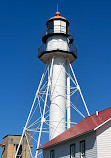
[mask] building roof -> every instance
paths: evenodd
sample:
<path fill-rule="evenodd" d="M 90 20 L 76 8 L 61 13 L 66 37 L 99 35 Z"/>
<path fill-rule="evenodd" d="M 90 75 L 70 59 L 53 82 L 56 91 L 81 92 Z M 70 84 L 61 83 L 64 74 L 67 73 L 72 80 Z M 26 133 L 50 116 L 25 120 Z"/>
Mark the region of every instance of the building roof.
<path fill-rule="evenodd" d="M 98 126 L 98 128 L 105 123 L 110 119 L 111 119 L 111 107 L 109 108 L 104 110 L 98 113 L 98 115 L 95 114 L 88 117 L 84 119 L 64 132 L 50 141 L 39 148 L 38 150 L 40 149 L 47 148 L 49 147 L 57 144 L 72 138 L 77 137 L 88 132 L 96 130 L 97 128 Z"/>
<path fill-rule="evenodd" d="M 20 136 L 20 137 L 22 136 L 17 134 L 15 135 L 9 134 L 5 136 L 4 135 L 3 140 L 5 137 L 12 136 Z"/>
<path fill-rule="evenodd" d="M 55 20 L 60 20 L 65 21 L 69 26 L 69 21 L 64 17 L 60 16 L 60 12 L 57 11 L 56 14 L 57 15 L 52 17 L 47 21 L 46 25 L 48 25 L 48 22 Z"/>
<path fill-rule="evenodd" d="M 66 18 L 65 18 L 61 16 L 60 17 L 60 12 L 57 11 L 56 14 L 57 15 L 53 17 L 48 20 L 57 19 L 61 19 L 66 20 Z"/>

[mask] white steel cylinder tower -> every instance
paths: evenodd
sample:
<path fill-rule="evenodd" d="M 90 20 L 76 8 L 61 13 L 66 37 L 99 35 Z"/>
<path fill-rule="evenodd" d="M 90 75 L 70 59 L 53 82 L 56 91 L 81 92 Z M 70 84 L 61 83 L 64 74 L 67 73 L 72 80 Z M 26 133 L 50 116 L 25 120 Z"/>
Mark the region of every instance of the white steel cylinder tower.
<path fill-rule="evenodd" d="M 46 64 L 51 64 L 53 59 L 53 61 L 52 72 L 50 79 L 50 99 L 49 120 L 49 140 L 53 139 L 54 138 L 66 130 L 66 121 L 67 123 L 67 127 L 70 128 L 70 90 L 69 67 L 69 63 L 72 63 L 77 57 L 77 55 L 75 47 L 73 46 L 73 42 L 74 38 L 72 33 L 70 33 L 69 28 L 69 23 L 64 17 L 60 16 L 60 12 L 56 12 L 56 16 L 53 17 L 48 20 L 46 24 L 47 28 L 42 37 L 43 44 L 42 45 L 38 50 L 38 56 L 41 61 Z M 66 116 L 66 112 L 67 114 L 67 119 Z M 65 99 L 68 98 L 67 100 Z M 66 111 L 67 108 L 67 113 Z"/>
<path fill-rule="evenodd" d="M 74 38 L 73 34 L 69 30 L 69 23 L 64 17 L 60 16 L 60 12 L 56 12 L 56 16 L 49 19 L 46 24 L 48 28 L 43 33 L 42 39 L 43 43 L 38 49 L 38 57 L 46 66 L 41 77 L 41 79 L 32 104 L 26 123 L 23 129 L 22 135 L 15 155 L 15 158 L 19 155 L 19 149 L 25 135 L 27 141 L 30 152 L 31 158 L 38 158 L 42 152 L 39 152 L 40 146 L 45 140 L 45 134 L 49 133 L 49 140 L 51 140 L 57 136 L 62 133 L 67 129 L 71 127 L 71 125 L 75 123 L 73 117 L 71 120 L 71 110 L 75 109 L 74 110 L 84 118 L 86 118 L 79 109 L 73 104 L 73 100 L 70 100 L 70 97 L 78 91 L 79 91 L 82 100 L 88 116 L 90 116 L 90 114 L 86 104 L 79 85 L 72 67 L 71 64 L 73 62 L 77 59 L 77 50 L 73 44 Z M 30 140 L 26 137 L 29 136 Z M 71 80 L 71 86 L 69 85 Z M 71 74 L 69 73 L 71 69 Z M 35 156 L 32 155 L 35 154 Z"/>

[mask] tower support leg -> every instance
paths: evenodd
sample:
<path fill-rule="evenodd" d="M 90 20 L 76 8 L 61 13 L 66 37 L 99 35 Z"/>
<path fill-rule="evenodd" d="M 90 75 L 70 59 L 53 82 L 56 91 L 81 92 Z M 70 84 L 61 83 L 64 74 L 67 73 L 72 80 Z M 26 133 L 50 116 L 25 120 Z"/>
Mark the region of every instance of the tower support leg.
<path fill-rule="evenodd" d="M 41 136 L 43 124 L 44 122 L 44 118 L 46 107 L 48 94 L 49 91 L 50 81 L 52 75 L 53 65 L 54 60 L 53 58 L 51 64 L 50 75 L 48 77 L 48 82 L 46 94 L 44 106 L 43 113 L 41 120 L 41 124 L 40 129 L 38 140 L 37 147 L 37 149 L 39 148 Z M 38 152 L 38 150 L 36 152 L 35 158 L 37 158 Z"/>
<path fill-rule="evenodd" d="M 90 114 L 87 106 L 82 93 L 79 85 L 76 77 L 72 67 L 70 63 L 70 67 L 74 78 L 76 83 L 77 89 L 78 89 L 83 102 L 87 113 L 88 115 L 89 117 L 90 115 Z"/>
<path fill-rule="evenodd" d="M 30 117 L 34 107 L 36 100 L 37 97 L 39 93 L 40 88 L 42 84 L 44 77 L 44 75 L 45 71 L 42 75 L 39 86 L 35 95 L 35 97 L 31 108 L 29 114 L 24 128 L 22 134 L 18 147 L 16 152 L 15 157 L 16 158 L 21 144 L 23 137 L 27 128 L 28 122 L 29 124 Z"/>
<path fill-rule="evenodd" d="M 67 129 L 71 127 L 71 123 L 70 125 L 71 120 L 71 116 L 70 103 L 70 67 L 68 62 L 67 65 L 67 104 L 66 102 L 67 110 Z"/>

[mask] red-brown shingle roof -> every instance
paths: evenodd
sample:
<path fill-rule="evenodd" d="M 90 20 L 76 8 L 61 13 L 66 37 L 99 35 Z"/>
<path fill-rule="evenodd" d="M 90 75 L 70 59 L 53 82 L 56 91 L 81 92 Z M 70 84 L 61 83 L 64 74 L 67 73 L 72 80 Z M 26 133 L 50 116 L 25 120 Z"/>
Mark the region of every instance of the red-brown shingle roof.
<path fill-rule="evenodd" d="M 75 125 L 73 126 L 69 129 L 64 132 L 50 141 L 39 148 L 40 149 L 42 149 L 56 144 L 62 142 L 71 138 L 76 137 L 80 135 L 95 129 L 95 128 L 99 126 L 109 119 L 111 118 L 111 107 L 109 108 L 104 110 L 100 112 L 99 113 L 97 117 L 96 114 L 90 116 L 84 119 Z"/>

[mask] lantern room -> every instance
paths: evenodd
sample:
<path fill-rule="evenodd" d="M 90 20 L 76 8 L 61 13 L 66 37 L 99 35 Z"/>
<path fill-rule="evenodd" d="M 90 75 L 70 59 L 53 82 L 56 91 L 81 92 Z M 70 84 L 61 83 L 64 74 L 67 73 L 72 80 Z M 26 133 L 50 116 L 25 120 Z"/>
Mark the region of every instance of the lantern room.
<path fill-rule="evenodd" d="M 50 59 L 52 56 L 52 55 L 56 57 L 57 56 L 62 57 L 60 56 L 65 56 L 63 57 L 67 59 L 72 63 L 75 59 L 76 61 L 77 55 L 77 50 L 73 44 L 74 39 L 74 35 L 73 34 L 69 29 L 69 23 L 67 19 L 61 16 L 60 17 L 60 12 L 57 11 L 55 16 L 49 19 L 46 24 L 47 28 L 46 29 L 43 33 L 42 36 L 42 40 L 43 44 L 38 49 L 38 56 L 40 60 L 46 64 Z"/>
<path fill-rule="evenodd" d="M 47 25 L 47 29 L 46 32 L 43 32 L 47 34 L 43 34 L 42 42 L 43 41 L 45 43 L 46 43 L 47 37 L 48 37 L 53 34 L 55 34 L 55 33 L 60 35 L 61 34 L 67 35 L 68 36 L 69 27 L 69 23 L 64 17 L 60 16 L 60 12 L 56 12 L 56 16 L 53 17 L 48 20 L 46 24 Z"/>
<path fill-rule="evenodd" d="M 50 21 L 47 22 L 47 27 L 50 34 L 51 30 L 53 33 L 65 33 L 65 35 L 68 31 L 69 22 L 64 18 L 60 16 L 60 12 L 56 12 L 56 16 L 48 20 Z"/>

